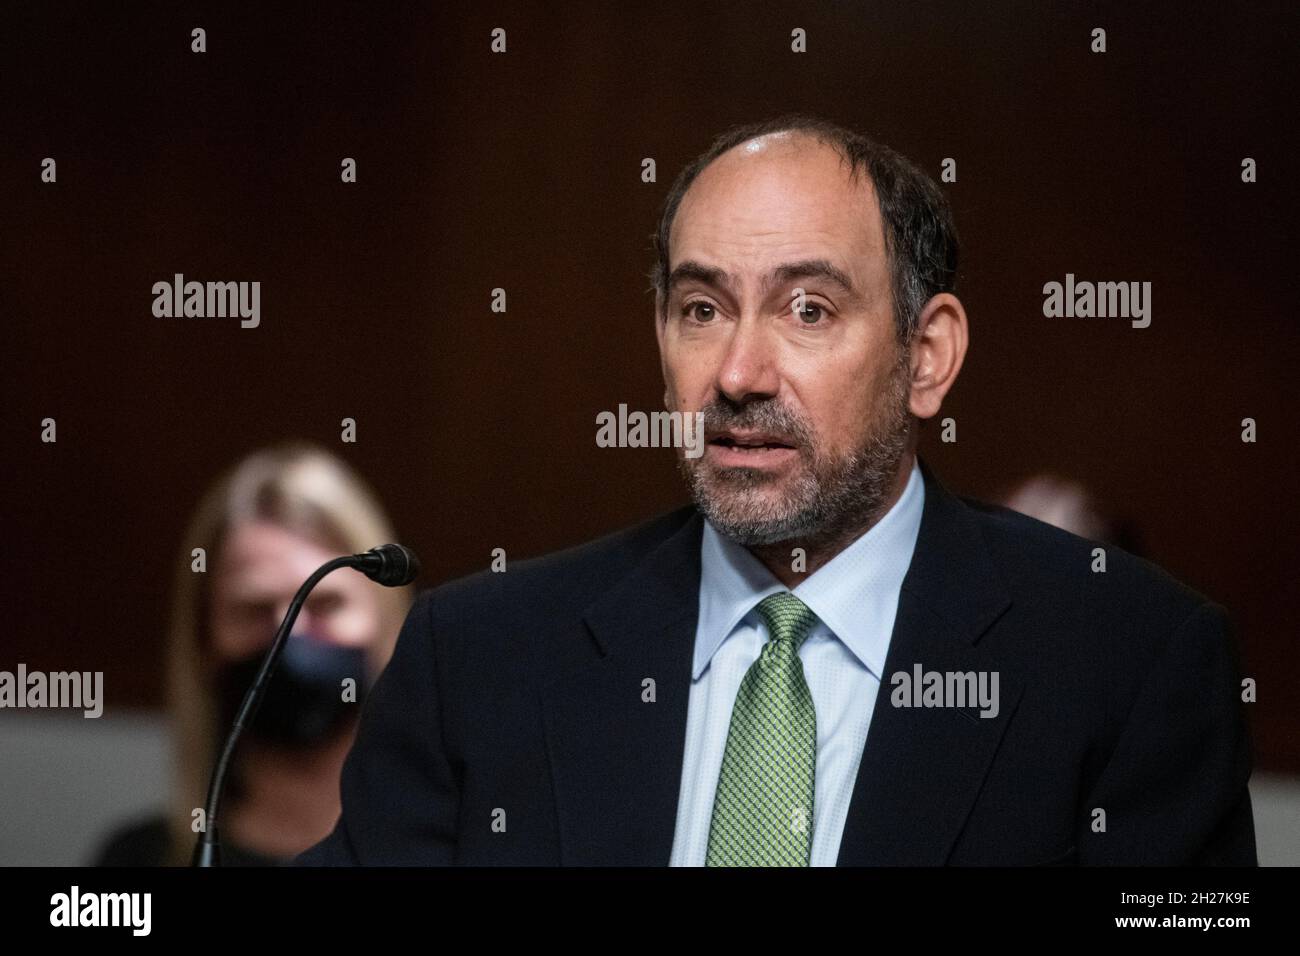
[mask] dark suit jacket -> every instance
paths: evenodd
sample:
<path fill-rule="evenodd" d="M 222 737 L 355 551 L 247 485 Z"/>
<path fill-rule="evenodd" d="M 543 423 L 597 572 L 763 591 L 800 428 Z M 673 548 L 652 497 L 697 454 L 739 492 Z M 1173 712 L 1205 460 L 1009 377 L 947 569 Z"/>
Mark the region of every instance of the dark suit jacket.
<path fill-rule="evenodd" d="M 1148 563 L 1108 547 L 1105 573 L 1092 571 L 1094 543 L 1007 510 L 952 496 L 922 463 L 927 495 L 915 553 L 903 584 L 887 661 L 839 850 L 839 865 L 1256 864 L 1249 789 L 1251 754 L 1240 701 L 1238 666 L 1223 610 Z M 674 837 L 698 604 L 702 517 L 689 507 L 579 547 L 449 583 L 420 595 L 403 627 L 392 659 L 368 699 L 342 777 L 342 816 L 331 835 L 294 861 L 302 864 L 667 865 Z M 927 671 L 998 671 L 1001 706 L 995 719 L 956 709 L 894 707 L 889 676 L 917 663 Z M 643 701 L 644 679 L 656 681 L 655 701 Z"/>

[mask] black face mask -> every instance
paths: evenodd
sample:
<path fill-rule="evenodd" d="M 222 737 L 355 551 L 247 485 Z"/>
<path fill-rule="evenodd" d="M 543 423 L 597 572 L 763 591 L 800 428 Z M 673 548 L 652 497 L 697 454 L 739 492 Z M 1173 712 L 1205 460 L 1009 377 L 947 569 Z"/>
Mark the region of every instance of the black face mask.
<path fill-rule="evenodd" d="M 287 749 L 307 749 L 329 741 L 352 723 L 358 713 L 368 687 L 366 652 L 360 648 L 342 647 L 303 635 L 290 634 L 258 711 L 245 732 L 271 745 Z M 222 710 L 221 735 L 229 731 L 245 695 L 257 676 L 265 656 L 264 649 L 246 658 L 223 666 L 217 680 Z M 347 677 L 355 681 L 355 701 L 344 701 L 344 681 Z"/>

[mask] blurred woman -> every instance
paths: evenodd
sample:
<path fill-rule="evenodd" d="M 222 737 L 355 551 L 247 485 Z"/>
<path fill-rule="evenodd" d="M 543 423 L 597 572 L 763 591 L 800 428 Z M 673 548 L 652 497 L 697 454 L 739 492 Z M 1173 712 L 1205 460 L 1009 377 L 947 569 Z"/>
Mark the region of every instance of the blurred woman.
<path fill-rule="evenodd" d="M 347 465 L 324 450 L 296 443 L 253 454 L 230 470 L 204 495 L 185 537 L 175 586 L 168 652 L 167 700 L 175 738 L 176 782 L 168 814 L 116 832 L 100 853 L 99 865 L 188 865 L 196 838 L 196 811 L 204 806 L 213 761 L 296 590 L 315 569 L 333 557 L 360 552 L 394 539 L 392 528 L 373 493 Z M 339 814 L 339 777 L 366 691 L 387 661 L 413 596 L 413 588 L 383 588 L 352 569 L 339 569 L 320 581 L 302 608 L 261 708 L 239 743 L 227 779 L 219 820 L 223 865 L 268 865 L 288 860 L 328 834 Z M 198 547 L 206 556 L 206 574 L 192 570 Z"/>
<path fill-rule="evenodd" d="M 1011 509 L 1082 537 L 1116 546 L 1134 555 L 1143 556 L 1141 536 L 1134 521 L 1119 518 L 1105 510 L 1094 495 L 1081 482 L 1046 471 L 1024 479 L 1001 499 L 1001 504 Z"/>

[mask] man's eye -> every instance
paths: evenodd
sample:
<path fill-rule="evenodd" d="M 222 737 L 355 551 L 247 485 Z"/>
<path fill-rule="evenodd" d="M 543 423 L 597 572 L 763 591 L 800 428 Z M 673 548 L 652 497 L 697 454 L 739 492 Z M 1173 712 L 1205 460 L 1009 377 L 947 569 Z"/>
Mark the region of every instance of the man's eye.
<path fill-rule="evenodd" d="M 716 315 L 714 307 L 706 302 L 700 301 L 694 301 L 683 306 L 683 315 L 687 317 L 692 317 L 702 323 L 706 323 L 712 320 Z"/>
<path fill-rule="evenodd" d="M 796 315 L 806 324 L 810 325 L 815 324 L 823 318 L 825 314 L 825 310 L 819 305 L 812 303 L 805 303 L 803 310 L 796 310 Z"/>

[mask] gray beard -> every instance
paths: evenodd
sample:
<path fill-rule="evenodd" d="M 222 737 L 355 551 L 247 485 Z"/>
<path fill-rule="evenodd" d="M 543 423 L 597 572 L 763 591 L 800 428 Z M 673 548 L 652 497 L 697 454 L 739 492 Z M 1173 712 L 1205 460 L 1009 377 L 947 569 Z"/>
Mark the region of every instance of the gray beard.
<path fill-rule="evenodd" d="M 817 455 L 808 425 L 769 403 L 758 403 L 736 410 L 724 401 L 711 403 L 705 410 L 706 428 L 751 427 L 774 430 L 795 437 L 804 466 L 784 499 L 771 503 L 749 499 L 746 491 L 764 487 L 772 480 L 759 470 L 741 467 L 717 469 L 702 464 L 703 459 L 678 458 L 678 464 L 699 510 L 718 532 L 744 546 L 763 546 L 797 539 L 804 543 L 834 539 L 853 529 L 869 527 L 882 514 L 908 446 L 911 419 L 908 407 L 908 357 L 906 353 L 894 371 L 887 408 L 857 449 L 842 458 L 830 459 Z"/>

